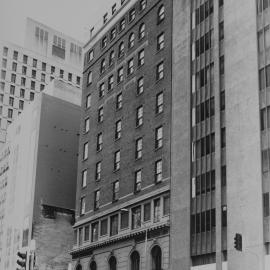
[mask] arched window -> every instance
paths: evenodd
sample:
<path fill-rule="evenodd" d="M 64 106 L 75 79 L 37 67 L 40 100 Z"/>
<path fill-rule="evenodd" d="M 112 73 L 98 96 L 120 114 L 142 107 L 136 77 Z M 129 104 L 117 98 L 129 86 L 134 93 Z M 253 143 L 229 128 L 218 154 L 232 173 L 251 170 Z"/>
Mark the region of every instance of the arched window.
<path fill-rule="evenodd" d="M 146 24 L 142 23 L 139 28 L 139 39 L 142 39 L 145 35 L 145 25 Z"/>
<path fill-rule="evenodd" d="M 82 268 L 81 264 L 78 264 L 76 268 L 76 270 L 82 270 Z"/>
<path fill-rule="evenodd" d="M 92 82 L 92 73 L 91 71 L 88 73 L 87 82 L 89 84 L 93 83 Z"/>
<path fill-rule="evenodd" d="M 129 37 L 128 46 L 130 48 L 132 48 L 134 45 L 135 38 L 135 34 L 133 33 L 131 33 Z"/>
<path fill-rule="evenodd" d="M 152 270 L 161 270 L 162 268 L 162 252 L 160 247 L 158 246 L 154 246 L 151 251 L 152 265 Z"/>
<path fill-rule="evenodd" d="M 158 21 L 157 19 L 158 23 L 159 23 L 164 20 L 165 16 L 165 10 L 164 5 L 161 5 L 158 10 Z"/>
<path fill-rule="evenodd" d="M 106 63 L 105 59 L 102 59 L 100 67 L 100 73 L 103 73 L 105 70 Z"/>
<path fill-rule="evenodd" d="M 119 46 L 118 55 L 118 57 L 120 57 L 124 55 L 124 42 L 121 42 Z"/>
<path fill-rule="evenodd" d="M 90 264 L 90 270 L 97 270 L 97 265 L 95 261 L 92 261 Z"/>
<path fill-rule="evenodd" d="M 131 270 L 140 270 L 140 256 L 138 252 L 137 251 L 133 251 L 130 257 L 131 261 Z"/>
<path fill-rule="evenodd" d="M 113 256 L 111 256 L 109 260 L 109 270 L 115 270 L 118 268 L 116 267 L 117 263 L 116 258 Z"/>

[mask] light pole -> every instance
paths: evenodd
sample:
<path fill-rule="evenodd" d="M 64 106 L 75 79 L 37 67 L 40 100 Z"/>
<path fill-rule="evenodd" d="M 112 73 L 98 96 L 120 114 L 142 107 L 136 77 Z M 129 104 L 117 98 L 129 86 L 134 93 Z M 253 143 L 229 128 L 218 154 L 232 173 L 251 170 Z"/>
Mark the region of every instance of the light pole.
<path fill-rule="evenodd" d="M 144 229 L 145 233 L 145 244 L 144 248 L 145 264 L 145 270 L 147 267 L 147 246 L 148 238 L 147 236 L 148 230 L 147 228 L 144 223 L 143 225 L 140 219 L 139 222 L 140 220 L 140 227 L 141 225 Z M 131 215 L 135 217 L 134 222 L 136 224 L 138 220 L 135 219 L 139 218 L 135 215 L 136 214 L 132 212 L 132 211 L 131 209 Z M 129 214 L 129 210 L 125 208 L 123 208 L 119 211 L 124 212 L 128 212 Z M 132 229 L 132 225 L 131 223 L 131 227 Z"/>

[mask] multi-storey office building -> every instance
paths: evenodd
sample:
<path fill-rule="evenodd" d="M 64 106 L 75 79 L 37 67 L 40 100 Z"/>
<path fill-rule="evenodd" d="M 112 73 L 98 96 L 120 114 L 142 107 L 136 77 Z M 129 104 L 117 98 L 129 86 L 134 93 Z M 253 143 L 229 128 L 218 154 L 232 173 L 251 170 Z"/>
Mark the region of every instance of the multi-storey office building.
<path fill-rule="evenodd" d="M 27 20 L 24 48 L 7 42 L 0 42 L 1 65 L 0 84 L 0 141 L 2 145 L 5 141 L 7 127 L 12 121 L 24 109 L 25 105 L 34 99 L 36 93 L 42 91 L 47 84 L 55 78 L 62 80 L 78 88 L 78 91 L 81 91 L 82 55 L 82 44 L 78 41 L 29 18 Z"/>
<path fill-rule="evenodd" d="M 0 250 L 0 269 L 9 270 L 20 268 L 17 264 L 17 252 L 27 252 L 26 269 L 37 269 L 45 269 L 49 268 L 58 269 L 67 269 L 71 259 L 69 252 L 73 242 L 72 225 L 74 221 L 75 195 L 77 165 L 78 139 L 81 97 L 78 88 L 57 80 L 55 80 L 47 86 L 43 92 L 37 94 L 36 98 L 8 128 L 7 133 L 7 141 L 1 155 L 0 166 L 6 168 L 5 174 L 0 178 L 5 185 L 0 191 L 5 197 L 0 209 L 3 210 L 3 228 L 0 228 L 3 232 L 0 236 L 0 242 L 3 246 Z"/>
<path fill-rule="evenodd" d="M 109 21 L 104 16 L 104 25 L 85 46 L 85 58 L 83 88 L 83 105 L 77 190 L 77 213 L 75 227 L 75 244 L 72 250 L 74 269 L 241 269 L 268 269 L 270 264 L 269 247 L 269 183 L 268 96 L 270 72 L 269 65 L 269 24 L 270 15 L 269 1 L 242 0 L 237 2 L 229 0 L 159 1 L 122 1 L 121 7 Z M 236 233 L 242 234 L 242 251 L 234 250 L 234 237 Z"/>

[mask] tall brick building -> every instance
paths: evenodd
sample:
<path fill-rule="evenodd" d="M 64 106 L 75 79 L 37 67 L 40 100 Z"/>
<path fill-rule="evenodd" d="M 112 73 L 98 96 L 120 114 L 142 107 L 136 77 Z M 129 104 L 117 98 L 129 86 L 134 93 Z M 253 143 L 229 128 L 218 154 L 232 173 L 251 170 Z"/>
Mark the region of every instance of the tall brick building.
<path fill-rule="evenodd" d="M 85 61 L 84 65 L 81 131 L 77 189 L 77 202 L 74 246 L 72 252 L 74 270 L 96 269 L 196 269 L 268 269 L 270 264 L 269 247 L 269 156 L 268 95 L 270 84 L 270 1 L 253 0 L 227 1 L 217 0 L 131 0 L 121 2 L 120 10 L 112 7 L 110 19 L 106 13 L 103 18 L 104 23 L 85 46 Z M 242 235 L 242 252 L 234 249 L 234 238 L 237 233 Z"/>

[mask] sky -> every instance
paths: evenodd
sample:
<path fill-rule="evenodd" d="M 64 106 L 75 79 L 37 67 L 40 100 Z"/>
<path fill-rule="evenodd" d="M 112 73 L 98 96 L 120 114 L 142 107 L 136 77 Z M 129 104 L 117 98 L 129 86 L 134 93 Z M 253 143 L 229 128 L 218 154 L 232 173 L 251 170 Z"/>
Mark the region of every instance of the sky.
<path fill-rule="evenodd" d="M 103 15 L 111 10 L 111 7 L 115 2 L 119 8 L 119 4 L 120 0 L 0 0 L 0 40 L 8 41 L 19 45 L 23 45 L 26 20 L 27 16 L 48 26 L 66 34 L 80 41 L 85 42 L 89 39 L 89 31 L 91 27 L 102 21 Z"/>

